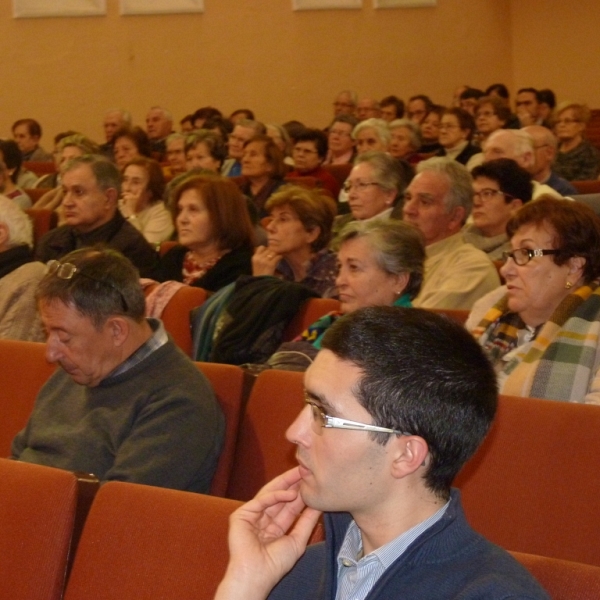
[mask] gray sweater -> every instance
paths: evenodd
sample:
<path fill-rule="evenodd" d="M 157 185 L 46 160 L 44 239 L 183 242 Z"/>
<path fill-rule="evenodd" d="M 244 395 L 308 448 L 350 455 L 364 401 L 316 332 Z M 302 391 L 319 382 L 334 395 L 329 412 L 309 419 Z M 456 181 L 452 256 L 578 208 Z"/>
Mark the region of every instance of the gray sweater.
<path fill-rule="evenodd" d="M 105 378 L 97 387 L 87 387 L 75 383 L 66 372 L 59 368 L 40 391 L 27 426 L 15 438 L 12 445 L 12 457 L 23 461 L 94 474 L 102 481 L 117 480 L 204 493 L 208 492 L 223 441 L 224 419 L 209 383 L 196 367 L 170 340 L 125 373 Z"/>

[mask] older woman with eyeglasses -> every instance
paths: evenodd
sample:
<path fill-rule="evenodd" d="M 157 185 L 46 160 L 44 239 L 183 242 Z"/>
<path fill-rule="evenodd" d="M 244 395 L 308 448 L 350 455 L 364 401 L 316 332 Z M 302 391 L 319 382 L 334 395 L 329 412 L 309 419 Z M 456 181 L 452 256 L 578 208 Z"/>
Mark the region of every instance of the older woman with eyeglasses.
<path fill-rule="evenodd" d="M 584 133 L 591 116 L 590 110 L 586 105 L 568 102 L 560 105 L 557 109 L 554 124 L 554 131 L 559 141 L 558 152 L 552 169 L 560 176 L 570 181 L 575 180 L 592 180 L 598 177 L 600 170 L 600 153 L 589 141 L 584 138 Z"/>
<path fill-rule="evenodd" d="M 374 219 L 389 219 L 392 215 L 397 200 L 405 189 L 412 174 L 407 172 L 405 165 L 393 158 L 390 154 L 382 152 L 365 152 L 356 158 L 354 167 L 344 185 L 344 190 L 347 196 L 350 213 L 336 217 L 333 230 L 336 234 L 348 223 L 355 220 L 364 221 Z"/>
<path fill-rule="evenodd" d="M 496 368 L 501 394 L 600 404 L 600 218 L 586 205 L 543 196 L 523 207 L 509 220 L 507 230 L 512 249 L 504 253 L 505 264 L 500 271 L 507 284 L 483 298 L 474 307 L 467 324 Z"/>

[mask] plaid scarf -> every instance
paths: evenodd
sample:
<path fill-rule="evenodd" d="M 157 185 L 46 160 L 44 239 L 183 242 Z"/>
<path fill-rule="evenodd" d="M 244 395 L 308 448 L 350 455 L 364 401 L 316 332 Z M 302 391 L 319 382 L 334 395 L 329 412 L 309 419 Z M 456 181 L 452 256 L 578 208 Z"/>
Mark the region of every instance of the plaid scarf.
<path fill-rule="evenodd" d="M 596 374 L 598 348 L 600 337 L 600 282 L 596 280 L 575 290 L 564 298 L 547 322 L 543 325 L 534 341 L 504 364 L 501 370 L 506 376 L 501 392 L 511 395 L 583 402 Z M 475 338 L 479 340 L 488 356 L 496 365 L 507 352 L 517 347 L 517 332 L 525 326 L 518 314 L 508 311 L 506 295 L 490 309 L 480 323 L 473 331 Z"/>

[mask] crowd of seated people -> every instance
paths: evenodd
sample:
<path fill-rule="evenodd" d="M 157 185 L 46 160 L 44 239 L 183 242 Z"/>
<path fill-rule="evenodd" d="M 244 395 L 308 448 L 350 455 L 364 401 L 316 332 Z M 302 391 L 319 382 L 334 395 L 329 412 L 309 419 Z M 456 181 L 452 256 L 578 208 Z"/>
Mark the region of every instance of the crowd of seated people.
<path fill-rule="evenodd" d="M 100 146 L 81 134 L 69 131 L 59 135 L 53 156 L 40 152 L 41 125 L 30 118 L 15 122 L 13 139 L 0 143 L 5 170 L 3 194 L 23 196 L 22 209 L 32 205 L 26 193 L 16 185 L 26 171 L 23 159 L 55 160 L 56 168 L 33 182 L 29 171 L 27 190 L 37 185 L 53 187 L 34 207 L 58 210 L 60 227 L 37 242 L 34 255 L 43 261 L 85 246 L 102 242 L 126 254 L 142 273 L 160 282 L 174 281 L 215 292 L 243 275 L 274 276 L 306 285 L 320 295 L 336 297 L 341 293 L 335 283 L 339 264 L 337 236 L 346 224 L 405 220 L 421 231 L 425 247 L 425 275 L 414 305 L 429 308 L 470 310 L 476 301 L 499 285 L 497 261 L 512 247 L 505 227 L 524 205 L 551 192 L 557 199 L 577 191 L 567 180 L 598 177 L 597 151 L 583 134 L 591 113 L 585 104 L 558 104 L 550 90 L 519 89 L 512 107 L 507 87 L 497 83 L 483 90 L 461 85 L 450 102 L 438 104 L 425 94 L 414 95 L 405 103 L 393 94 L 379 101 L 345 90 L 336 97 L 332 119 L 325 130 L 293 121 L 283 125 L 261 123 L 250 109 L 237 109 L 228 118 L 211 105 L 191 112 L 174 132 L 172 115 L 160 106 L 150 107 L 143 127 L 135 126 L 128 111 L 113 108 L 104 115 L 105 143 Z M 170 240 L 175 246 L 160 254 L 160 243 Z M 84 155 L 96 155 L 92 162 L 77 163 Z M 108 166 L 117 166 L 118 182 Z M 333 171 L 347 165 L 348 171 Z"/>

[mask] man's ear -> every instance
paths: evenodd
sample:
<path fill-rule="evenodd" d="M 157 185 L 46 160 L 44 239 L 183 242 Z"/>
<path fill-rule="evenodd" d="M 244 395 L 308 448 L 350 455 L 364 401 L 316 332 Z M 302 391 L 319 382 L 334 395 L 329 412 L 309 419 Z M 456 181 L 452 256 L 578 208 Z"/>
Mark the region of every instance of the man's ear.
<path fill-rule="evenodd" d="M 119 196 L 118 190 L 115 188 L 109 188 L 104 192 L 108 203 L 112 206 L 118 206 L 118 202 Z"/>
<path fill-rule="evenodd" d="M 422 437 L 414 435 L 409 436 L 403 436 L 397 437 L 394 441 L 392 469 L 392 475 L 397 478 L 402 478 L 415 472 L 422 466 L 426 466 L 429 458 L 429 452 L 428 445 Z"/>
<path fill-rule="evenodd" d="M 119 316 L 113 316 L 108 319 L 103 327 L 107 328 L 111 336 L 115 347 L 119 347 L 123 345 L 129 336 L 130 330 L 130 324 L 126 318 Z"/>

